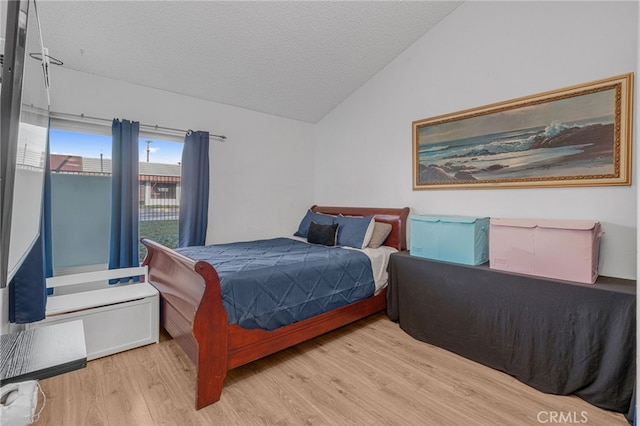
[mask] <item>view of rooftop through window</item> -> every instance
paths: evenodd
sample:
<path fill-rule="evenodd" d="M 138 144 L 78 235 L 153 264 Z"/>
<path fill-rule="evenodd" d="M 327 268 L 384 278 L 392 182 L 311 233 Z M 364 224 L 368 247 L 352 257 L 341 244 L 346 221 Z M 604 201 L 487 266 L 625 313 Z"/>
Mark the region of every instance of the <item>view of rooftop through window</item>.
<path fill-rule="evenodd" d="M 69 268 L 108 263 L 108 244 L 110 221 L 111 136 L 51 129 L 50 138 L 50 157 L 52 176 L 52 219 L 58 228 L 54 227 L 53 244 L 54 268 Z M 180 192 L 182 143 L 158 139 L 139 138 L 139 233 L 171 248 L 178 247 L 178 217 Z M 146 253 L 144 246 L 140 245 L 140 262 Z M 95 236 L 99 241 L 89 238 Z"/>
<path fill-rule="evenodd" d="M 51 128 L 50 137 L 50 150 L 51 154 L 70 154 L 90 158 L 100 158 L 101 156 L 106 159 L 111 159 L 111 136 L 96 134 L 66 131 Z M 141 162 L 150 162 L 166 164 L 180 164 L 182 153 L 182 143 L 157 139 L 143 138 L 139 138 L 140 144 L 139 158 Z"/>

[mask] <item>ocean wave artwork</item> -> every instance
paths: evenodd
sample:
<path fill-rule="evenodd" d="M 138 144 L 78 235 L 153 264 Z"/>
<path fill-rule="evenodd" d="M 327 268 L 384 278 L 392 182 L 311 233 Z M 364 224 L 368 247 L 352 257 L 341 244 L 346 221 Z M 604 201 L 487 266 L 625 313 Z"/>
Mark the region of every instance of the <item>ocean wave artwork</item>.
<path fill-rule="evenodd" d="M 617 178 L 620 174 L 620 133 L 621 117 L 615 114 L 621 110 L 615 103 L 620 100 L 620 89 L 614 84 L 586 92 L 535 101 L 523 102 L 514 107 L 505 106 L 480 112 L 471 110 L 414 123 L 414 187 L 438 185 L 510 183 L 560 181 Z"/>
<path fill-rule="evenodd" d="M 571 176 L 582 174 L 605 175 L 614 173 L 612 161 L 614 152 L 612 119 L 583 124 L 568 124 L 554 121 L 547 126 L 478 136 L 456 141 L 449 141 L 441 146 L 420 146 L 420 173 L 421 181 L 488 180 L 495 179 Z"/>

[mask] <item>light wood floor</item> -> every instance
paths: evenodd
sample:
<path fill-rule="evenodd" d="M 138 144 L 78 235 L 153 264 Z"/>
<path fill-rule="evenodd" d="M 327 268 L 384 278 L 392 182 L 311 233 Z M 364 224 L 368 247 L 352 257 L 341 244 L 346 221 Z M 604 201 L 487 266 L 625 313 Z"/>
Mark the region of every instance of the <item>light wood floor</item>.
<path fill-rule="evenodd" d="M 46 405 L 37 425 L 315 425 L 531 425 L 552 424 L 551 415 L 567 423 L 595 425 L 628 425 L 622 414 L 602 410 L 576 397 L 543 394 L 509 376 L 410 337 L 384 315 L 378 314 L 339 330 L 229 372 L 220 402 L 198 411 L 194 409 L 195 367 L 174 341 L 165 335 L 162 342 L 89 362 L 87 368 L 41 381 L 46 397 Z"/>

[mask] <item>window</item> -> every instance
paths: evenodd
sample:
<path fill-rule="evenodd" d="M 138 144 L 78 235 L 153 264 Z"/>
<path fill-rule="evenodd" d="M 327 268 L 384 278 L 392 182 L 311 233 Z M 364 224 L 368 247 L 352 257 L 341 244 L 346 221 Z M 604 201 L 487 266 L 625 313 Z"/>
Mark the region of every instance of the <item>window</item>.
<path fill-rule="evenodd" d="M 139 215 L 139 234 L 151 239 L 170 248 L 176 248 L 178 244 L 178 227 L 181 169 L 181 162 L 183 144 L 174 142 L 155 139 L 140 138 L 139 171 L 140 192 Z M 141 263 L 146 253 L 146 248 L 140 244 L 140 257 Z"/>
<path fill-rule="evenodd" d="M 89 270 L 102 269 L 108 264 L 111 196 L 111 136 L 97 133 L 66 131 L 52 128 L 50 132 L 51 198 L 52 247 L 54 274 L 58 275 Z"/>
<path fill-rule="evenodd" d="M 111 142 L 110 128 L 95 125 L 95 129 L 84 128 L 79 131 L 64 130 L 56 127 L 54 122 L 50 135 L 50 159 L 52 175 L 52 239 L 54 271 L 56 275 L 104 268 L 108 264 L 110 227 L 111 185 Z M 178 247 L 178 221 L 181 167 L 182 143 L 153 138 L 139 138 L 139 233 L 171 248 Z M 140 244 L 140 262 L 147 252 Z"/>

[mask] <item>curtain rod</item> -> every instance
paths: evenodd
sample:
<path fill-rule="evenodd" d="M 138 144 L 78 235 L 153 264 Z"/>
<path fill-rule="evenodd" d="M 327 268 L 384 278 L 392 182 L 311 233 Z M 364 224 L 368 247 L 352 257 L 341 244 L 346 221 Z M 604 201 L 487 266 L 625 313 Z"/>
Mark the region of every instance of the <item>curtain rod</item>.
<path fill-rule="evenodd" d="M 89 120 L 90 121 L 98 121 L 108 123 L 112 123 L 112 119 L 88 116 L 83 113 L 79 114 L 64 113 L 52 111 L 50 111 L 50 117 L 56 119 L 69 119 L 75 121 Z M 186 130 L 155 125 L 151 125 L 139 123 L 141 129 L 153 132 L 154 131 L 167 131 L 184 134 L 193 131 L 190 129 Z M 209 137 L 224 141 L 228 138 L 224 135 L 220 135 L 209 133 Z"/>

